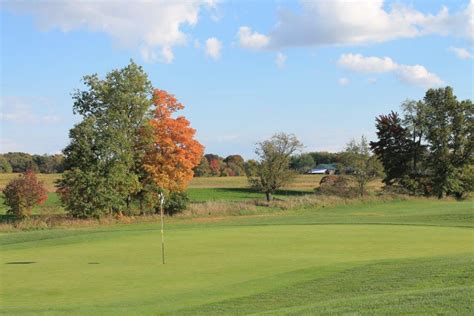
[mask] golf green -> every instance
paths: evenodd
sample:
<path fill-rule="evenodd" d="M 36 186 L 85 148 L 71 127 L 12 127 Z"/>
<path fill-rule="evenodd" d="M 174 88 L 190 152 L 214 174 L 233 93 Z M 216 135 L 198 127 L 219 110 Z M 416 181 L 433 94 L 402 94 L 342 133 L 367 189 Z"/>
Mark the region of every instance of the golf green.
<path fill-rule="evenodd" d="M 416 312 L 422 301 L 429 305 L 425 308 L 447 308 L 448 312 L 470 313 L 473 285 L 472 267 L 474 234 L 471 228 L 404 225 L 333 224 L 321 225 L 259 225 L 258 221 L 250 225 L 175 225 L 166 232 L 166 265 L 161 264 L 160 234 L 157 225 L 139 224 L 103 229 L 98 229 L 23 233 L 25 237 L 3 242 L 1 249 L 1 284 L 2 312 L 8 314 L 151 314 L 172 313 L 181 314 L 296 313 L 345 313 L 363 310 L 362 314 L 386 312 Z"/>

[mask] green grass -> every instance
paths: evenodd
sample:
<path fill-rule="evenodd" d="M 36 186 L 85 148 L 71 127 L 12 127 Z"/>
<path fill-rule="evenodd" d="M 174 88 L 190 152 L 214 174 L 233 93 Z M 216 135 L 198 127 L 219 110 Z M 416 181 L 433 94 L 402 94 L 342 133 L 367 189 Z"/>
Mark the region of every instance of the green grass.
<path fill-rule="evenodd" d="M 160 238 L 157 224 L 137 224 L 83 229 L 53 230 L 0 234 L 1 307 L 4 314 L 124 314 L 128 315 L 159 314 L 194 314 L 210 315 L 233 314 L 393 314 L 446 314 L 473 315 L 474 281 L 473 269 L 474 249 L 474 226 L 472 202 L 413 200 L 284 211 L 260 216 L 199 219 L 181 218 L 168 219 L 166 232 L 167 250 L 167 265 L 160 265 Z"/>

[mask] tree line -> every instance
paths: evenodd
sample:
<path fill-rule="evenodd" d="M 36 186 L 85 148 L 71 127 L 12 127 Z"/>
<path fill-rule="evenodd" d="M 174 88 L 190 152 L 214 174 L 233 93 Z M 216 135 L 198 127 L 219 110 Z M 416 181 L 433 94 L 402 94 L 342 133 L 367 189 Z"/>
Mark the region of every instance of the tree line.
<path fill-rule="evenodd" d="M 30 170 L 37 173 L 44 173 L 48 174 L 55 173 L 61 173 L 65 170 L 64 161 L 64 156 L 61 154 L 56 154 L 50 155 L 46 154 L 42 155 L 30 154 L 22 152 L 9 152 L 4 154 L 0 154 L 0 173 L 9 173 L 13 172 L 18 173 L 22 173 Z"/>

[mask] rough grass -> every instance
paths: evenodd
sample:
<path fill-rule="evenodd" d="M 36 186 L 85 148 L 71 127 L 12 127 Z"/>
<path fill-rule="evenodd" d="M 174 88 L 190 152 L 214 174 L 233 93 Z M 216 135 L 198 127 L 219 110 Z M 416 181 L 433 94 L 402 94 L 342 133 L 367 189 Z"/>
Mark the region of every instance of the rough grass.
<path fill-rule="evenodd" d="M 0 234 L 0 269 L 1 275 L 0 296 L 3 314 L 79 314 L 96 315 L 112 314 L 141 315 L 172 314 L 214 315 L 229 314 L 362 314 L 443 314 L 472 315 L 474 240 L 472 202 L 417 200 L 366 201 L 358 204 L 294 209 L 257 216 L 228 216 L 216 221 L 201 221 L 202 218 L 182 217 L 166 219 L 167 265 L 160 265 L 159 226 L 155 223 L 149 223 Z"/>

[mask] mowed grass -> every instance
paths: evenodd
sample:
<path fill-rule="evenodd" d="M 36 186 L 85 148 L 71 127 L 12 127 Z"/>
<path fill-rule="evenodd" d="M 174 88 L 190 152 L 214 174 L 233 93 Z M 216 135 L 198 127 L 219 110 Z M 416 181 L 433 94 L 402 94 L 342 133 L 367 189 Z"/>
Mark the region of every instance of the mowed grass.
<path fill-rule="evenodd" d="M 309 209 L 293 210 L 262 216 L 228 217 L 221 220 L 184 218 L 168 219 L 166 232 L 167 264 L 161 265 L 159 228 L 157 224 L 139 224 L 72 230 L 53 230 L 0 234 L 1 307 L 4 314 L 86 314 L 93 315 L 112 314 L 127 315 L 186 314 L 193 315 L 252 314 L 377 314 L 443 314 L 472 315 L 474 292 L 474 236 L 471 201 L 410 200 Z"/>

